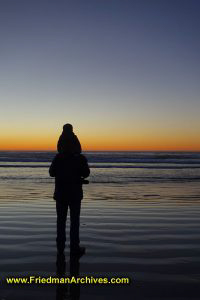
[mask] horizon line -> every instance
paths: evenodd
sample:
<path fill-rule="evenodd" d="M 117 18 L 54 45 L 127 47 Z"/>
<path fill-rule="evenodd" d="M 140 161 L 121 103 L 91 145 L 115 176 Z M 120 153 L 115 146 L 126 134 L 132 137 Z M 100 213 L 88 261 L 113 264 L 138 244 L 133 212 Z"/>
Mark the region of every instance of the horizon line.
<path fill-rule="evenodd" d="M 82 153 L 85 152 L 200 152 L 200 149 L 198 150 L 181 149 L 177 150 L 172 150 L 168 149 L 162 150 L 157 149 L 149 150 L 118 150 L 114 149 L 116 150 L 83 150 Z M 0 149 L 0 152 L 59 152 L 56 150 L 42 150 L 38 149 L 26 150 L 27 149 L 23 150 L 17 149 L 18 150 L 10 149 Z"/>

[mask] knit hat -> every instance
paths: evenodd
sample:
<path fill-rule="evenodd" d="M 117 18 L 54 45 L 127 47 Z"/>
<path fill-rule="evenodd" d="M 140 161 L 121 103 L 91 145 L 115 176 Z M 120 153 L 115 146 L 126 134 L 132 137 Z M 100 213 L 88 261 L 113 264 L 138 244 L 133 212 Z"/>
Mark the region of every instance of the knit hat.
<path fill-rule="evenodd" d="M 73 126 L 70 124 L 68 123 L 63 126 L 63 131 L 66 132 L 73 132 Z"/>

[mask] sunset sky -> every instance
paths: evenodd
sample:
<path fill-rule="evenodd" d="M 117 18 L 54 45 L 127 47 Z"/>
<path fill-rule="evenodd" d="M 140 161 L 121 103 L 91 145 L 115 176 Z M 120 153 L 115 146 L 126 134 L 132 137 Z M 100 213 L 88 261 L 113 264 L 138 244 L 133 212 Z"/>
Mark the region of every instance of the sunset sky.
<path fill-rule="evenodd" d="M 61 0 L 0 0 L 0 146 L 0 150 L 55 150 L 57 141 L 64 123 L 71 123 L 82 144 L 83 150 L 200 150 L 200 1 L 196 0 L 84 0 Z"/>

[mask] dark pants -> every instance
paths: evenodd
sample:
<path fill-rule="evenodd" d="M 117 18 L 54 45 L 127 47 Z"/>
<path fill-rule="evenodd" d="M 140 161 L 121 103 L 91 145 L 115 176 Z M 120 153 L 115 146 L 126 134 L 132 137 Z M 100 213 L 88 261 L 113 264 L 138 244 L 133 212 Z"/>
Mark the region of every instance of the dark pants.
<path fill-rule="evenodd" d="M 57 221 L 57 238 L 56 240 L 57 244 L 57 248 L 59 251 L 63 251 L 65 247 L 66 235 L 66 223 L 68 207 L 69 207 L 70 211 L 70 248 L 75 248 L 79 247 L 79 230 L 80 216 L 81 202 L 81 198 L 75 198 L 67 202 L 63 201 L 56 201 Z"/>

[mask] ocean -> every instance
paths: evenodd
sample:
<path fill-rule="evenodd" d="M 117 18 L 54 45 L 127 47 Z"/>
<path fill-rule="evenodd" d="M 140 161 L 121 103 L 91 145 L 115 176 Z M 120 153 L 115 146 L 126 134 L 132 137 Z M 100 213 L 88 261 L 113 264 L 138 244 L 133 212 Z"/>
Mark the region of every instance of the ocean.
<path fill-rule="evenodd" d="M 92 170 L 90 178 L 90 183 L 121 183 L 126 184 L 138 182 L 167 182 L 200 181 L 200 153 L 190 152 L 86 152 L 85 154 Z M 46 168 L 48 168 L 51 161 L 56 152 L 11 152 L 0 152 L 0 179 L 4 181 L 9 180 L 39 180 L 42 182 L 51 182 L 52 180 L 48 176 Z"/>
<path fill-rule="evenodd" d="M 194 152 L 85 152 L 91 171 L 89 179 L 89 185 L 84 185 L 84 197 L 82 204 L 80 231 L 81 242 L 86 248 L 86 253 L 80 260 L 79 275 L 130 277 L 131 285 L 80 286 L 79 299 L 109 299 L 114 296 L 118 300 L 126 294 L 127 299 L 193 299 L 199 299 L 195 295 L 199 292 L 200 270 L 200 153 Z M 1 151 L 0 156 L 0 185 L 1 189 L 0 200 L 0 265 L 1 279 L 5 280 L 6 276 L 26 276 L 34 274 L 41 276 L 50 276 L 56 273 L 56 248 L 55 244 L 56 230 L 56 223 L 55 202 L 52 197 L 54 188 L 54 179 L 49 177 L 48 168 L 56 152 L 27 152 Z M 66 299 L 58 297 L 58 289 L 54 286 L 20 286 L 10 286 L 3 284 L 0 289 L 0 299 L 36 299 L 40 297 L 44 299 Z M 66 251 L 66 272 L 69 272 L 70 260 L 67 240 Z M 67 225 L 67 235 L 69 232 L 69 219 Z"/>

